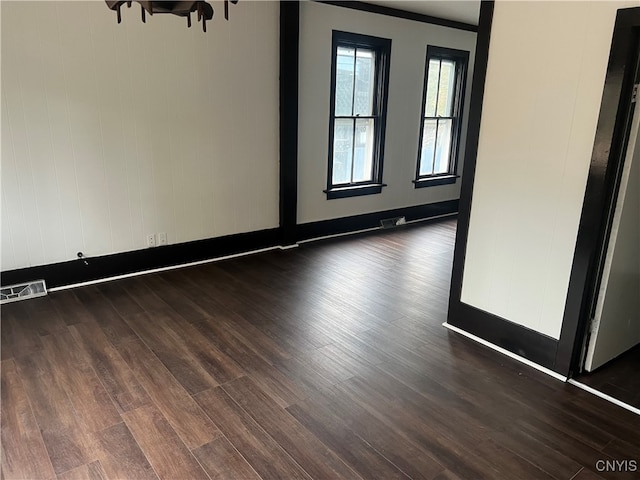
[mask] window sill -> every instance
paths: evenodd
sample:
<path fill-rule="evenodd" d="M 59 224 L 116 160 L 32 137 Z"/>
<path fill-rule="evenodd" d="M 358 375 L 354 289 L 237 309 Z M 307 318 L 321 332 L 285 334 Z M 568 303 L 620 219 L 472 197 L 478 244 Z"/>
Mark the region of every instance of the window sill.
<path fill-rule="evenodd" d="M 388 185 L 381 183 L 376 183 L 374 184 L 369 184 L 341 187 L 337 187 L 325 190 L 323 192 L 327 194 L 327 199 L 337 199 L 381 193 L 383 187 Z"/>
<path fill-rule="evenodd" d="M 456 182 L 459 177 L 458 175 L 441 175 L 439 176 L 427 177 L 418 179 L 413 181 L 415 188 L 419 188 L 435 186 L 453 184 Z"/>

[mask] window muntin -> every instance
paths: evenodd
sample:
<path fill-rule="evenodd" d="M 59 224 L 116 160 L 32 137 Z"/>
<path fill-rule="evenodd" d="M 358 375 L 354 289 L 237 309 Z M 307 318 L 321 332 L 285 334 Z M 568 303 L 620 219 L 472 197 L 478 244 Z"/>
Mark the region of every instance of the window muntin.
<path fill-rule="evenodd" d="M 386 39 L 335 31 L 333 31 L 332 67 L 331 110 L 329 149 L 329 170 L 327 194 L 331 198 L 380 192 L 360 187 L 371 185 L 381 186 L 382 164 L 382 153 L 384 142 L 384 127 L 386 111 L 386 97 L 388 89 L 388 79 L 389 57 L 391 41 Z M 349 194 L 344 194 L 344 190 L 351 188 L 355 189 Z M 343 190 L 340 195 L 334 195 L 337 190 Z"/>
<path fill-rule="evenodd" d="M 427 62 L 425 70 L 425 85 L 423 99 L 423 112 L 420 133 L 420 139 L 416 177 L 416 184 L 422 180 L 428 180 L 435 177 L 456 176 L 457 159 L 465 78 L 468 59 L 468 52 L 429 46 L 427 50 Z"/>

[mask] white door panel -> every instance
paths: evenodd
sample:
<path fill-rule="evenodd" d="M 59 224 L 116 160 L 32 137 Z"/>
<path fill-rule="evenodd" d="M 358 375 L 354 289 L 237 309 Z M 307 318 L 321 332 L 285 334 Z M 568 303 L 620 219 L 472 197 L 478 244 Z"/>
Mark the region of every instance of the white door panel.
<path fill-rule="evenodd" d="M 585 365 L 586 371 L 592 371 L 640 342 L 640 136 L 638 132 L 640 124 L 640 106 L 636 105 L 629 140 L 604 266 L 601 284 L 598 296 Z"/>

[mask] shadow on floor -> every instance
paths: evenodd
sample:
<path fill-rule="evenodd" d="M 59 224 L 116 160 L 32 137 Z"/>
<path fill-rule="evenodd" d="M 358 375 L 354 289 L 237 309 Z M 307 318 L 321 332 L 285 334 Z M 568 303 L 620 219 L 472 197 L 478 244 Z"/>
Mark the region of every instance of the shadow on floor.
<path fill-rule="evenodd" d="M 640 408 L 640 345 L 637 345 L 617 358 L 609 362 L 591 373 L 585 372 L 575 379 L 608 395 L 637 408 Z"/>

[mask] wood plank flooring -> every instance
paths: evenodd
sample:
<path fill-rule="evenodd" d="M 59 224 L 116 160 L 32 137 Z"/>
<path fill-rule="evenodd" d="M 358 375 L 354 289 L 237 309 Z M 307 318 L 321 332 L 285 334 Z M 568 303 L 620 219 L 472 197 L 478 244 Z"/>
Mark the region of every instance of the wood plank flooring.
<path fill-rule="evenodd" d="M 585 372 L 578 377 L 577 380 L 617 399 L 637 408 L 640 408 L 640 345 L 638 345 L 591 373 Z"/>
<path fill-rule="evenodd" d="M 639 479 L 638 472 L 598 472 L 599 460 L 633 460 L 640 464 L 640 418 L 571 386 L 559 382 L 444 329 L 456 222 L 450 219 L 417 226 L 307 244 L 291 250 L 269 252 L 211 264 L 58 292 L 41 298 L 2 307 L 1 406 L 2 410 L 2 479 L 447 479 Z"/>

